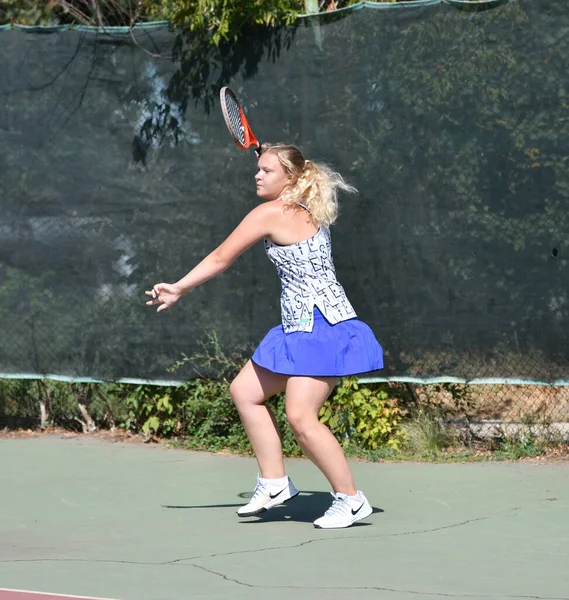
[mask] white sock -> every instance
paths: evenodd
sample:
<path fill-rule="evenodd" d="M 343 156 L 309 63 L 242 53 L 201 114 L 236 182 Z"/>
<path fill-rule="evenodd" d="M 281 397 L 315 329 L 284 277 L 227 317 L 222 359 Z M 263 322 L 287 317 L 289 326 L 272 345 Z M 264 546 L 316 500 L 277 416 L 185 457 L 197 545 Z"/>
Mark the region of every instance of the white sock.
<path fill-rule="evenodd" d="M 273 479 L 265 478 L 260 478 L 260 482 L 264 485 L 279 486 L 281 487 L 287 485 L 289 480 L 288 476 L 284 476 L 286 477 Z"/>
<path fill-rule="evenodd" d="M 356 495 L 351 496 L 347 496 L 348 501 L 349 500 L 356 501 L 360 501 L 361 499 L 361 495 L 360 491 L 357 491 Z"/>

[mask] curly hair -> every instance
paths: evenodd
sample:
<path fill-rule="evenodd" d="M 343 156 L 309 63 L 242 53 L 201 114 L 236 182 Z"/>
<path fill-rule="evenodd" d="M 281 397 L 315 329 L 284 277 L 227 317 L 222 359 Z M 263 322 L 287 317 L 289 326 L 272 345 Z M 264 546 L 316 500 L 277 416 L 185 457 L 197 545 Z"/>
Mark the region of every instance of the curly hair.
<path fill-rule="evenodd" d="M 306 206 L 316 226 L 330 226 L 336 221 L 338 214 L 338 201 L 337 196 L 338 190 L 350 193 L 357 193 L 356 188 L 346 183 L 341 175 L 330 168 L 326 165 L 305 159 L 298 148 L 290 144 L 279 143 L 275 144 L 262 144 L 262 154 L 268 153 L 275 154 L 290 180 L 284 191 L 282 198 Z"/>

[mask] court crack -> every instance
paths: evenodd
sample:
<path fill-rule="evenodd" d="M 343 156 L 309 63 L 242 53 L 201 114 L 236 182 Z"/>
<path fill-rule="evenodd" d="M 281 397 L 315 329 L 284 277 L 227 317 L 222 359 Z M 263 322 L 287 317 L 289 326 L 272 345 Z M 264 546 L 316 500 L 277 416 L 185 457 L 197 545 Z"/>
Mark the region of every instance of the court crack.
<path fill-rule="evenodd" d="M 373 535 L 329 536 L 311 539 L 291 545 L 285 545 L 217 553 L 184 557 L 162 562 L 144 561 L 134 561 L 115 559 L 58 558 L 12 559 L 0 559 L 0 564 L 5 563 L 61 562 L 83 562 L 99 564 L 125 564 L 145 566 L 165 566 L 169 565 L 180 566 L 199 566 L 190 561 L 195 561 L 234 555 L 241 555 L 251 553 L 259 553 L 300 548 L 311 544 L 341 540 L 354 540 L 375 539 L 407 536 L 427 534 L 465 526 L 473 523 L 487 520 L 503 514 L 512 513 L 529 507 L 515 507 L 493 513 L 489 515 L 469 519 L 456 523 L 428 529 L 384 534 L 380 533 Z M 560 600 L 569 600 L 569 598 L 564 598 Z"/>
<path fill-rule="evenodd" d="M 217 553 L 179 558 L 161 562 L 108 559 L 66 558 L 7 559 L 0 560 L 0 563 L 9 563 L 56 562 L 83 562 L 92 563 L 125 564 L 145 566 L 165 566 L 169 565 L 192 566 L 197 566 L 190 562 L 200 560 L 252 553 L 257 553 L 300 548 L 312 544 L 340 540 L 359 540 L 417 535 L 431 533 L 464 526 L 476 522 L 487 520 L 501 513 L 496 513 L 492 515 L 470 519 L 457 523 L 429 529 L 385 534 L 380 534 L 361 536 L 328 536 L 316 539 L 311 539 L 291 545 L 285 545 Z M 512 512 L 522 509 L 518 507 L 503 512 Z"/>
<path fill-rule="evenodd" d="M 224 580 L 241 586 L 253 589 L 280 589 L 301 590 L 307 592 L 316 590 L 331 591 L 369 591 L 386 592 L 402 594 L 408 594 L 427 597 L 442 598 L 454 598 L 495 599 L 496 595 L 484 594 L 454 594 L 442 592 L 430 592 L 408 589 L 402 589 L 374 586 L 305 586 L 283 585 L 261 585 L 248 583 L 228 576 L 223 573 L 199 565 L 193 564 L 192 566 Z M 505 595 L 501 594 L 500 597 L 505 600 L 569 600 L 569 597 L 530 595 Z"/>
<path fill-rule="evenodd" d="M 383 538 L 397 537 L 426 534 L 464 526 L 473 523 L 490 519 L 501 514 L 515 512 L 520 510 L 524 507 L 514 507 L 514 508 L 501 511 L 485 516 L 473 518 L 460 522 L 434 528 L 419 530 L 386 534 L 378 534 L 362 536 L 328 536 L 316 539 L 306 540 L 297 544 L 261 548 L 246 550 L 238 550 L 229 552 L 215 553 L 214 554 L 176 559 L 163 564 L 174 564 L 181 563 L 185 561 L 191 561 L 235 555 L 298 548 L 312 544 L 336 540 L 357 540 Z"/>

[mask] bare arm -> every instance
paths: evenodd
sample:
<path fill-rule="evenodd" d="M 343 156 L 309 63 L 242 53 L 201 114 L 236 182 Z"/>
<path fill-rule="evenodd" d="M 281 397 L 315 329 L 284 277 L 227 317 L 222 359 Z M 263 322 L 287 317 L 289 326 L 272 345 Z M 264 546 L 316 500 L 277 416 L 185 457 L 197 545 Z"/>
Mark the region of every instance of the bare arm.
<path fill-rule="evenodd" d="M 161 283 L 154 285 L 152 291 L 147 291 L 146 294 L 152 296 L 152 300 L 148 301 L 146 305 L 158 305 L 158 312 L 175 304 L 180 297 L 196 287 L 211 279 L 224 271 L 242 254 L 254 244 L 261 239 L 272 234 L 278 219 L 280 209 L 274 203 L 270 202 L 261 205 L 252 210 L 226 239 L 223 243 L 207 256 L 187 274 L 174 284 Z"/>

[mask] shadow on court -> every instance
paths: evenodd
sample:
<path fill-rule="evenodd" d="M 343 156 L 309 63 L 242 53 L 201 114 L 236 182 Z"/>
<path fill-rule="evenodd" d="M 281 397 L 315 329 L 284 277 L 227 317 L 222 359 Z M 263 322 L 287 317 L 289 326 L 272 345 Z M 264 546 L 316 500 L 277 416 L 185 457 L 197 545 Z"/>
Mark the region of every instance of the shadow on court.
<path fill-rule="evenodd" d="M 68 595 L 125 600 L 176 600 L 184 598 L 288 599 L 292 596 L 320 600 L 451 598 L 517 599 L 528 598 L 569 600 L 569 465 L 520 463 L 431 464 L 351 462 L 356 481 L 374 507 L 374 513 L 359 525 L 343 530 L 316 530 L 311 524 L 332 504 L 326 481 L 308 460 L 287 460 L 287 471 L 302 493 L 288 503 L 250 519 L 238 519 L 236 509 L 247 501 L 255 484 L 257 466 L 252 458 L 179 451 L 133 444 L 105 443 L 86 437 L 45 437 L 23 440 L 0 440 L 0 600 L 52 600 Z M 16 594 L 2 589 L 39 591 L 59 595 L 48 597 Z"/>
<path fill-rule="evenodd" d="M 291 521 L 303 523 L 311 523 L 322 515 L 330 506 L 333 499 L 329 492 L 315 491 L 303 491 L 296 497 L 288 502 L 256 516 L 239 520 L 241 524 L 255 524 L 282 521 Z M 252 494 L 251 492 L 244 492 L 237 495 L 244 501 L 234 504 L 224 504 L 192 505 L 182 506 L 166 505 L 165 508 L 172 509 L 231 509 L 235 511 L 242 505 L 247 503 Z M 379 508 L 373 507 L 373 515 L 384 511 Z M 362 522 L 354 524 L 354 527 L 369 525 L 369 523 Z"/>

